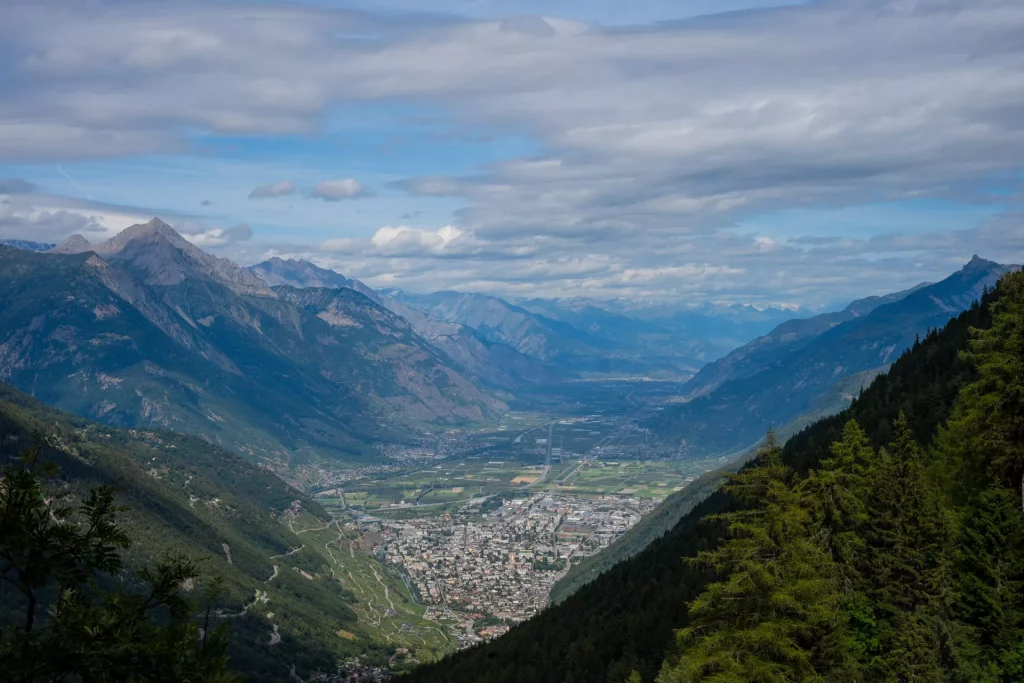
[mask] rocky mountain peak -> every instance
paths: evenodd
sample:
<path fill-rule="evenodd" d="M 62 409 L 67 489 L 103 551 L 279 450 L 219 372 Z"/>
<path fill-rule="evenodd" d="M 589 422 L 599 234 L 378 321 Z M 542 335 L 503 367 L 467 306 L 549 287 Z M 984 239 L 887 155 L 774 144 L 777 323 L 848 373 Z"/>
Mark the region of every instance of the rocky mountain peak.
<path fill-rule="evenodd" d="M 247 270 L 260 278 L 271 286 L 286 285 L 303 288 L 307 287 L 352 288 L 362 291 L 359 287 L 367 288 L 335 271 L 320 267 L 308 261 L 299 259 L 283 259 L 279 257 L 274 257 L 253 266 L 249 266 Z"/>
<path fill-rule="evenodd" d="M 274 293 L 261 279 L 229 260 L 209 254 L 187 240 L 171 226 L 159 218 L 154 218 L 148 222 L 131 226 L 102 243 L 77 250 L 82 251 L 90 249 L 110 260 L 126 263 L 146 273 L 146 283 L 152 285 L 176 285 L 188 279 L 210 279 L 220 282 L 239 294 L 276 297 Z"/>
<path fill-rule="evenodd" d="M 110 254 L 122 252 L 135 242 L 144 242 L 152 244 L 163 242 L 177 249 L 189 252 L 199 249 L 186 240 L 168 224 L 158 218 L 154 218 L 146 223 L 133 225 L 127 228 L 97 247 L 98 253 L 106 253 Z"/>
<path fill-rule="evenodd" d="M 962 271 L 966 273 L 991 270 L 1004 268 L 1000 264 L 982 258 L 975 254 L 968 263 L 963 266 Z"/>
<path fill-rule="evenodd" d="M 73 254 L 82 253 L 93 249 L 93 246 L 83 235 L 75 233 L 49 251 L 52 253 L 67 254 Z"/>

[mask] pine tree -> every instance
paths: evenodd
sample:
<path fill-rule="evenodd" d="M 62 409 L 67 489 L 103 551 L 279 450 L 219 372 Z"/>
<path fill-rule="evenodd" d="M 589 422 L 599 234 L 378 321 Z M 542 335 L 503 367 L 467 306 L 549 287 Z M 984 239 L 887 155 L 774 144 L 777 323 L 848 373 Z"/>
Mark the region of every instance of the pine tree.
<path fill-rule="evenodd" d="M 872 474 L 873 488 L 868 500 L 864 536 L 866 546 L 859 564 L 862 587 L 879 621 L 879 650 L 869 665 L 874 680 L 899 681 L 940 681 L 940 626 L 937 618 L 945 557 L 946 528 L 936 492 L 926 472 L 920 449 L 913 438 L 905 414 L 901 413 L 893 425 L 894 437 L 888 448 L 880 450 L 877 467 Z"/>
<path fill-rule="evenodd" d="M 862 550 L 863 542 L 859 535 L 867 519 L 867 501 L 872 485 L 872 471 L 877 465 L 877 457 L 864 431 L 855 420 L 849 420 L 844 427 L 842 439 L 831 446 L 831 457 L 823 461 L 819 470 L 812 471 L 800 487 L 804 503 L 811 511 L 815 530 L 846 574 L 847 588 L 851 590 L 855 572 L 856 555 Z"/>
<path fill-rule="evenodd" d="M 1016 273 L 1005 276 L 998 286 L 999 299 L 992 305 L 992 326 L 985 330 L 973 330 L 969 350 L 961 356 L 976 368 L 978 378 L 963 389 L 953 415 L 937 439 L 938 468 L 948 493 L 947 504 L 954 509 L 958 527 L 954 556 L 953 587 L 949 601 L 950 635 L 947 658 L 955 681 L 1024 681 L 1024 518 L 1021 513 L 1021 478 L 1024 474 L 1024 275 Z"/>
<path fill-rule="evenodd" d="M 755 464 L 732 476 L 725 488 L 748 508 L 715 517 L 727 525 L 730 537 L 714 550 L 700 553 L 693 561 L 711 568 L 722 578 L 708 587 L 690 606 L 691 625 L 678 632 L 679 656 L 665 665 L 658 679 L 660 683 L 776 681 L 825 681 L 818 664 L 843 659 L 821 651 L 835 642 L 830 636 L 835 630 L 841 596 L 836 584 L 836 570 L 824 545 L 811 534 L 812 519 L 793 484 L 793 474 L 781 461 L 779 448 L 770 432 L 767 443 L 760 451 Z"/>

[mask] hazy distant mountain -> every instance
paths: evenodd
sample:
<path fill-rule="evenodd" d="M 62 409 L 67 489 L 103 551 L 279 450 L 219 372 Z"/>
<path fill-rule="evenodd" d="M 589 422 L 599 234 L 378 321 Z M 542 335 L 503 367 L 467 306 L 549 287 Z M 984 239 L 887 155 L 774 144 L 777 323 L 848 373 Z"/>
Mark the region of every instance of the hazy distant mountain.
<path fill-rule="evenodd" d="M 528 299 L 516 302 L 523 308 L 640 350 L 651 357 L 675 359 L 678 364 L 698 367 L 723 355 L 771 329 L 776 324 L 793 316 L 793 311 L 776 308 L 760 309 L 743 305 L 707 305 L 692 306 L 669 302 L 631 302 L 621 299 L 606 301 L 575 298 L 571 299 Z"/>
<path fill-rule="evenodd" d="M 869 297 L 853 302 L 841 311 L 828 313 L 804 319 L 791 319 L 779 325 L 768 333 L 734 350 L 723 358 L 704 367 L 687 385 L 687 389 L 693 397 L 709 393 L 729 380 L 742 379 L 756 374 L 785 358 L 787 354 L 803 347 L 825 332 L 840 324 L 868 314 L 880 306 L 901 300 L 929 283 L 923 283 L 913 288 L 889 295 Z"/>
<path fill-rule="evenodd" d="M 11 247 L 27 251 L 44 252 L 53 249 L 56 245 L 52 243 L 44 243 L 26 240 L 11 239 L 0 240 L 0 245 Z"/>
<path fill-rule="evenodd" d="M 494 386 L 511 389 L 549 380 L 555 375 L 648 374 L 672 377 L 687 377 L 710 360 L 714 360 L 770 329 L 781 320 L 790 318 L 793 312 L 775 308 L 763 310 L 741 305 L 682 306 L 678 304 L 577 299 L 525 299 L 514 303 L 488 295 L 449 292 L 415 294 L 396 289 L 373 290 L 361 282 L 303 260 L 274 258 L 248 268 L 271 285 L 286 284 L 298 287 L 345 287 L 356 289 L 409 321 L 419 334 L 445 352 L 471 375 Z"/>
<path fill-rule="evenodd" d="M 348 278 L 341 274 L 303 260 L 273 258 L 248 268 L 271 285 L 287 285 L 298 288 L 317 287 L 354 289 L 408 321 L 417 334 L 449 356 L 470 376 L 497 388 L 513 390 L 522 386 L 547 381 L 552 371 L 541 363 L 518 352 L 509 346 L 484 339 L 468 326 L 434 317 L 420 309 L 409 306 L 396 297 L 382 295 L 358 280 Z"/>
<path fill-rule="evenodd" d="M 861 301 L 840 314 L 848 319 L 837 323 L 834 317 L 824 317 L 783 326 L 789 333 L 775 335 L 763 343 L 755 342 L 706 375 L 700 382 L 712 382 L 712 372 L 732 375 L 709 394 L 666 409 L 646 426 L 680 445 L 684 451 L 696 454 L 725 453 L 746 447 L 762 436 L 769 425 L 778 428 L 843 408 L 863 384 L 886 367 L 929 330 L 940 327 L 979 298 L 986 286 L 993 286 L 1001 275 L 1013 268 L 975 257 L 961 270 L 942 281 L 880 299 Z"/>
<path fill-rule="evenodd" d="M 508 345 L 525 355 L 558 367 L 562 372 L 572 375 L 621 375 L 662 374 L 670 376 L 687 376 L 701 365 L 700 361 L 665 344 L 653 351 L 650 345 L 630 332 L 658 335 L 662 329 L 644 322 L 595 311 L 605 319 L 605 325 L 583 327 L 534 312 L 494 296 L 445 291 L 428 294 L 415 294 L 398 290 L 383 290 L 382 296 L 422 311 L 433 317 L 469 326 L 488 341 Z"/>
<path fill-rule="evenodd" d="M 231 262 L 202 252 L 159 220 L 130 228 L 102 245 L 87 245 L 79 238 L 58 246 L 54 253 L 37 254 L 0 246 L 0 378 L 58 407 L 116 425 L 165 427 L 194 433 L 255 456 L 280 457 L 299 451 L 309 457 L 367 453 L 369 441 L 403 437 L 422 423 L 456 424 L 490 417 L 505 406 L 472 385 L 446 358 L 412 331 L 407 322 L 352 290 L 328 303 L 300 301 L 290 293 L 276 293 L 263 280 Z"/>

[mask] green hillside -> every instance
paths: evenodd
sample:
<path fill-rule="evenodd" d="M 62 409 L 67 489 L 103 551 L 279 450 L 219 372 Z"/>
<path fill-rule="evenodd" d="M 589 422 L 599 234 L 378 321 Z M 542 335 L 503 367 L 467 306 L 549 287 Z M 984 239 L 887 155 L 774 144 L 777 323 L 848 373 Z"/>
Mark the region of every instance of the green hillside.
<path fill-rule="evenodd" d="M 713 581 L 738 576 L 729 562 L 696 563 L 685 559 L 722 546 L 726 534 L 722 524 L 709 523 L 708 516 L 739 510 L 744 503 L 721 489 L 683 517 L 675 527 L 628 561 L 617 564 L 558 605 L 513 629 L 505 636 L 416 671 L 409 681 L 621 682 L 636 672 L 640 681 L 654 681 L 675 646 L 675 631 L 690 624 L 690 605 Z M 905 353 L 840 415 L 819 421 L 787 441 L 777 462 L 803 477 L 831 456 L 832 444 L 842 439 L 846 422 L 856 420 L 866 432 L 866 445 L 876 452 L 897 437 L 929 445 L 952 414 L 960 392 L 979 377 L 973 360 L 962 356 L 974 329 L 992 327 L 990 311 L 997 294 L 986 294 L 983 305 L 975 305 Z M 944 547 L 951 550 L 969 539 L 968 525 L 978 498 L 992 483 L 994 460 L 981 449 L 959 448 L 960 464 L 936 466 L 950 459 L 934 454 L 946 447 L 940 438 L 940 448 L 925 450 L 925 460 L 936 481 L 943 482 L 944 503 L 956 534 Z M 991 677 L 919 678 L 914 680 L 1013 680 L 1014 651 L 994 647 L 983 623 L 985 609 L 999 610 L 999 623 L 1012 629 L 1020 615 L 1013 603 L 980 589 L 975 597 L 992 605 L 969 614 L 962 605 L 942 617 L 941 625 L 955 631 L 961 643 L 946 650 L 948 657 L 989 656 Z M 721 649 L 695 635 L 680 642 L 704 649 L 683 659 L 692 662 L 729 648 L 741 653 L 753 640 L 744 641 L 734 613 L 712 608 L 700 614 L 702 633 L 719 634 Z M 1024 330 L 1020 330 L 1021 275 L 1014 275 L 1014 321 L 1002 324 L 1003 346 L 1019 366 Z M 895 653 L 892 611 L 873 593 L 867 593 L 868 605 L 880 625 L 873 633 Z M 754 680 L 749 673 L 734 676 L 726 669 L 705 668 L 687 679 L 671 657 L 664 680 Z M 965 580 L 991 585 L 992 564 L 968 571 Z M 1009 553 L 1007 581 L 1020 581 L 1019 556 Z M 1005 481 L 1020 484 L 1020 461 L 1011 461 Z M 906 415 L 908 433 L 900 435 L 893 425 L 901 413 Z M 766 634 L 765 649 L 789 648 L 790 641 L 775 644 Z M 782 675 L 763 680 L 823 680 L 818 678 Z M 987 431 L 968 432 L 968 436 L 985 445 Z M 970 559 L 956 553 L 942 561 L 964 562 Z M 1019 391 L 1008 407 L 1021 412 Z M 986 413 L 961 406 L 957 415 Z M 942 665 L 948 675 L 956 666 L 949 660 Z M 865 660 L 863 652 L 850 655 L 857 663 Z M 1019 507 L 1011 518 L 1020 527 Z M 846 618 L 849 612 L 836 609 L 835 614 Z M 1001 664 L 991 659 L 1008 658 Z"/>
<path fill-rule="evenodd" d="M 151 565 L 173 552 L 200 560 L 204 576 L 224 578 L 226 592 L 219 600 L 219 620 L 231 622 L 231 664 L 253 681 L 286 680 L 293 663 L 300 675 L 334 671 L 337 661 L 359 656 L 368 663 L 386 664 L 397 647 L 414 645 L 393 639 L 371 622 L 365 584 L 379 585 L 372 573 L 377 561 L 361 553 L 339 552 L 330 545 L 357 537 L 334 520 L 314 501 L 285 484 L 273 474 L 199 438 L 163 431 L 114 429 L 59 412 L 6 385 L 0 384 L 0 458 L 8 460 L 40 438 L 45 441 L 44 458 L 61 466 L 55 486 L 68 486 L 78 495 L 100 484 L 116 484 L 119 502 L 131 507 L 120 520 L 134 542 L 125 560 L 129 571 Z M 401 603 L 399 579 L 385 575 L 396 603 Z M 400 606 L 399 617 L 416 624 L 417 612 Z M 447 646 L 444 638 L 435 634 L 437 654 Z M 130 573 L 123 578 L 131 585 Z"/>

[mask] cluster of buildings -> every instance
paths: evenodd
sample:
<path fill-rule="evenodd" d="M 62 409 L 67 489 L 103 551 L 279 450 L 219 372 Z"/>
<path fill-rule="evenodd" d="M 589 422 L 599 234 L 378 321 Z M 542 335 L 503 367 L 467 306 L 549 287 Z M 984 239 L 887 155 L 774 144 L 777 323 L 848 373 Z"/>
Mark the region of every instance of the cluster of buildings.
<path fill-rule="evenodd" d="M 551 586 L 573 563 L 611 543 L 654 507 L 654 500 L 615 495 L 592 498 L 523 492 L 524 496 L 502 501 L 475 499 L 455 513 L 400 521 L 373 519 L 381 538 L 377 551 L 383 559 L 401 567 L 422 602 L 459 621 L 459 644 L 463 647 L 501 634 L 512 624 L 525 620 L 547 605 Z"/>

